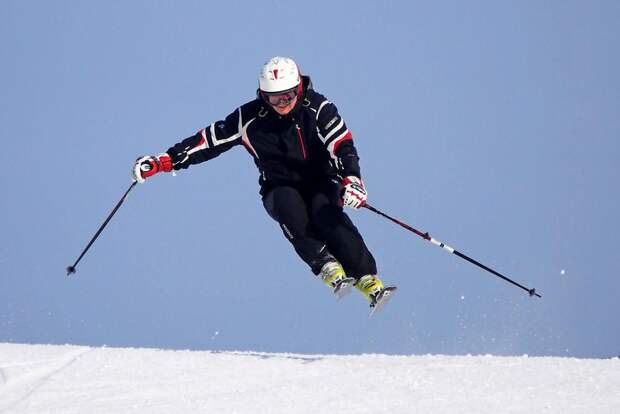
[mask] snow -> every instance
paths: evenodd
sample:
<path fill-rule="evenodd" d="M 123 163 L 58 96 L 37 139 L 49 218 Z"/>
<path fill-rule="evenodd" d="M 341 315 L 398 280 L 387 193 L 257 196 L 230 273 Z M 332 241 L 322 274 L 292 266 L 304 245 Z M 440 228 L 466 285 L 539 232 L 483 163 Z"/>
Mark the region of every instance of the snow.
<path fill-rule="evenodd" d="M 0 344 L 0 413 L 262 413 L 480 413 L 620 413 L 620 359 L 603 360 L 544 357 L 343 355 L 312 355 L 233 352 L 178 351 L 146 349 L 99 348 L 79 346 Z"/>

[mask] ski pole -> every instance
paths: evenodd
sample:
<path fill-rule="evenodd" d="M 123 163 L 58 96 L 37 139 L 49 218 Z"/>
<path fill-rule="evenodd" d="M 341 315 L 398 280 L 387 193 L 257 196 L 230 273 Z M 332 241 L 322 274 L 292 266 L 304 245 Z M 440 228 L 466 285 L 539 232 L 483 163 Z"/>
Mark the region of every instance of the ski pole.
<path fill-rule="evenodd" d="M 541 298 L 541 296 L 536 292 L 534 288 L 530 289 L 522 285 L 494 270 L 484 265 L 451 247 L 431 237 L 428 232 L 422 232 L 388 215 L 370 205 L 365 204 L 364 207 L 373 212 L 388 219 L 406 229 L 425 239 L 447 251 L 454 254 L 463 259 L 477 266 L 510 283 L 528 292 L 530 296 L 535 296 Z"/>
<path fill-rule="evenodd" d="M 95 241 L 96 240 L 125 200 L 130 191 L 134 188 L 138 181 L 133 181 L 122 197 L 115 206 L 112 211 L 107 217 L 104 222 L 99 228 L 93 237 L 72 266 L 67 266 L 67 277 L 71 274 L 76 272 L 76 267 L 77 265 Z"/>

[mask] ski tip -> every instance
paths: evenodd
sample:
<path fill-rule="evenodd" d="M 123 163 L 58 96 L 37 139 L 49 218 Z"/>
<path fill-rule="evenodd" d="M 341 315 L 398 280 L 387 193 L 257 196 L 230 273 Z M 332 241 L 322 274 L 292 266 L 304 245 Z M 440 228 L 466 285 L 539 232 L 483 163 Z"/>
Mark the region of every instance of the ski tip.
<path fill-rule="evenodd" d="M 67 276 L 71 276 L 70 275 L 76 272 L 76 270 L 74 266 L 69 266 L 66 268 L 67 274 Z"/>

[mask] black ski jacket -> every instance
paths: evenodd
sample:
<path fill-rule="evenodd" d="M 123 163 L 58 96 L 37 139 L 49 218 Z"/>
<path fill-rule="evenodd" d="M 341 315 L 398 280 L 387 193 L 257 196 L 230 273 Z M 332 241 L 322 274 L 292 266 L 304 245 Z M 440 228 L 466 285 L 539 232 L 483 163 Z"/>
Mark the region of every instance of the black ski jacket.
<path fill-rule="evenodd" d="M 313 90 L 309 76 L 302 76 L 303 91 L 295 108 L 285 116 L 279 115 L 259 97 L 241 106 L 223 120 L 215 122 L 170 148 L 167 152 L 172 159 L 174 170 L 185 169 L 192 165 L 209 160 L 237 145 L 243 145 L 253 158 L 260 173 L 259 183 L 263 195 L 275 186 L 286 185 L 300 185 L 316 183 L 318 179 L 342 177 L 353 175 L 361 178 L 357 152 L 354 146 L 351 133 L 340 116 L 335 105 Z"/>

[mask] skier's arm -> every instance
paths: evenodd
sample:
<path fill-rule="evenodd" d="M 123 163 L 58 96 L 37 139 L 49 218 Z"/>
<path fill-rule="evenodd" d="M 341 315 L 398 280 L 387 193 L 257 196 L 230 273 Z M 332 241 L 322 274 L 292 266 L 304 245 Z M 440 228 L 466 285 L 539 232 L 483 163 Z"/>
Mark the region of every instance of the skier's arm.
<path fill-rule="evenodd" d="M 327 100 L 322 103 L 317 112 L 317 124 L 321 139 L 335 164 L 341 177 L 355 176 L 361 179 L 358 154 L 353 142 L 352 134 L 339 114 L 336 106 Z"/>
<path fill-rule="evenodd" d="M 201 163 L 216 157 L 236 145 L 241 144 L 240 117 L 240 108 L 223 120 L 215 122 L 191 136 L 174 145 L 166 151 L 170 156 L 172 160 L 172 165 L 174 170 L 185 169 L 191 165 Z"/>
<path fill-rule="evenodd" d="M 216 157 L 241 142 L 240 121 L 241 107 L 223 120 L 215 122 L 208 127 L 202 129 L 195 134 L 169 148 L 166 152 L 156 156 L 145 156 L 137 159 L 132 170 L 134 180 L 142 183 L 148 178 L 160 172 L 169 172 L 173 170 L 186 169 L 191 165 L 200 163 Z"/>
<path fill-rule="evenodd" d="M 362 207 L 366 202 L 368 196 L 363 182 L 361 176 L 358 154 L 353 142 L 352 134 L 339 114 L 335 105 L 328 101 L 324 101 L 317 112 L 317 123 L 319 130 L 320 137 L 338 169 L 338 173 L 343 179 L 342 183 L 343 187 L 342 201 L 344 205 L 356 209 Z"/>

